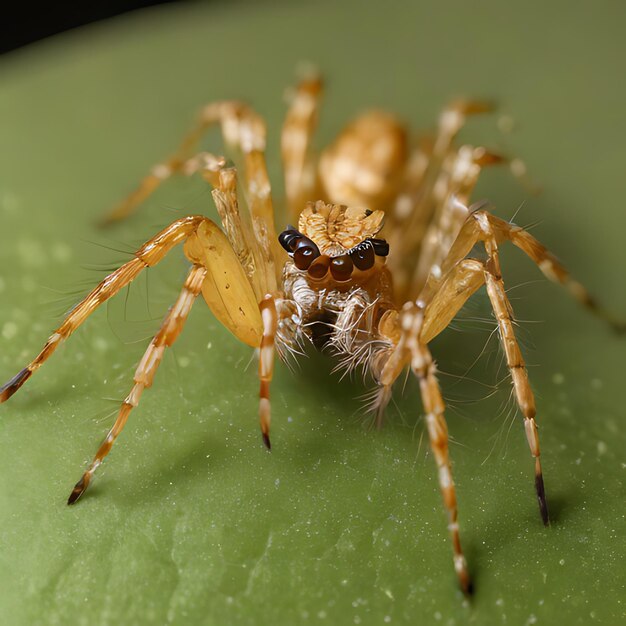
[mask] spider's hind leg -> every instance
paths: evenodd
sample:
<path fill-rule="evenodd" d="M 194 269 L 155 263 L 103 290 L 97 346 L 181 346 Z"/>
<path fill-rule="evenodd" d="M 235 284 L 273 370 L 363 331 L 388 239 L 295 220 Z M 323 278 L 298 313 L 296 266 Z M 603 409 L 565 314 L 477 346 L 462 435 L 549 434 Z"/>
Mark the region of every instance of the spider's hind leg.
<path fill-rule="evenodd" d="M 302 77 L 295 89 L 283 125 L 281 135 L 281 153 L 284 170 L 285 191 L 289 218 L 292 222 L 297 222 L 300 212 L 307 201 L 315 199 L 317 183 L 315 167 L 316 163 L 312 153 L 311 145 L 317 124 L 322 88 L 322 81 L 318 73 L 311 73 Z"/>

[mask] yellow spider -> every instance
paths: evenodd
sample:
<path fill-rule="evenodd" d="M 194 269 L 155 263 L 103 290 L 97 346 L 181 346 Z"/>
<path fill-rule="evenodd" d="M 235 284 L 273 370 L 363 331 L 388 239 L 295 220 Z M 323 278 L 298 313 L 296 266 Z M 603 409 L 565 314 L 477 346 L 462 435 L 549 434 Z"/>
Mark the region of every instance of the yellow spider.
<path fill-rule="evenodd" d="M 455 490 L 451 472 L 444 407 L 429 342 L 445 329 L 471 295 L 484 285 L 494 312 L 534 465 L 536 491 L 542 520 L 548 524 L 534 397 L 514 330 L 513 313 L 504 286 L 499 258 L 499 244 L 509 241 L 526 253 L 548 278 L 564 285 L 580 302 L 600 312 L 587 293 L 544 246 L 523 229 L 482 210 L 466 208 L 482 166 L 505 160 L 481 147 L 457 146 L 453 142 L 467 115 L 490 110 L 484 103 L 462 101 L 454 103 L 441 114 L 437 136 L 414 147 L 404 126 L 389 114 L 374 110 L 353 121 L 317 159 L 311 148 L 321 93 L 319 77 L 303 78 L 295 90 L 282 130 L 281 145 L 289 220 L 295 223 L 277 236 L 265 157 L 265 126 L 261 117 L 245 104 L 229 100 L 205 106 L 197 123 L 173 157 L 155 167 L 136 190 L 108 216 L 107 222 L 125 217 L 171 175 L 199 173 L 211 185 L 224 230 L 200 214 L 176 220 L 135 251 L 134 258 L 108 276 L 73 308 L 33 361 L 0 389 L 0 402 L 10 398 L 94 310 L 181 243 L 191 266 L 181 291 L 136 369 L 133 385 L 112 428 L 68 499 L 70 505 L 79 499 L 116 440 L 145 389 L 151 386 L 165 349 L 176 341 L 197 296 L 201 293 L 214 315 L 241 341 L 259 350 L 260 424 L 264 443 L 270 449 L 270 388 L 276 347 L 280 356 L 299 352 L 303 341 L 330 349 L 346 368 L 364 367 L 378 387 L 374 405 L 379 425 L 396 379 L 409 366 L 419 381 L 428 434 L 436 463 L 454 551 L 454 566 L 463 592 L 470 593 L 471 583 L 460 541 Z M 197 144 L 206 129 L 219 123 L 226 143 L 240 158 L 247 211 L 240 212 L 236 168 L 227 166 L 225 159 L 197 151 Z M 477 243 L 484 249 L 484 259 L 468 256 Z M 519 161 L 509 165 L 520 170 Z"/>

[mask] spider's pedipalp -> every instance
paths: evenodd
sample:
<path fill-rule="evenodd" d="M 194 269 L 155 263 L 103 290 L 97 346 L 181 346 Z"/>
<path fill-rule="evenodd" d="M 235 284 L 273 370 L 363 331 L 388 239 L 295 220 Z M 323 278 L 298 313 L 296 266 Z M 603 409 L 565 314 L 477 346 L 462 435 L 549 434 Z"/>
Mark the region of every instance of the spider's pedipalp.
<path fill-rule="evenodd" d="M 178 298 L 166 316 L 160 329 L 153 339 L 140 362 L 134 375 L 134 385 L 129 394 L 123 402 L 116 420 L 97 452 L 92 462 L 74 488 L 68 499 L 68 504 L 73 504 L 79 499 L 89 485 L 95 472 L 109 452 L 124 427 L 133 408 L 137 406 L 143 390 L 151 386 L 166 347 L 170 347 L 181 332 L 194 301 L 201 291 L 208 270 L 202 265 L 194 265 L 189 273 Z"/>

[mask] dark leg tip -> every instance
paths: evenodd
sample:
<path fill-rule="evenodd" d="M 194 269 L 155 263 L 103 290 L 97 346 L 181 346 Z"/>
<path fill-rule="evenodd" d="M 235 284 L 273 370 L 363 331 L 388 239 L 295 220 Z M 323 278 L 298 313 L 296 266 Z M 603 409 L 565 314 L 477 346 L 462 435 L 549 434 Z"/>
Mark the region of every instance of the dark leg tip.
<path fill-rule="evenodd" d="M 542 474 L 537 474 L 535 478 L 535 484 L 538 502 L 541 516 L 544 526 L 549 526 L 549 517 L 547 504 L 544 485 L 543 478 Z"/>
<path fill-rule="evenodd" d="M 269 452 L 270 450 L 271 452 L 271 444 L 270 440 L 269 435 L 268 433 L 262 433 L 262 436 L 264 444 Z"/>
<path fill-rule="evenodd" d="M 473 596 L 474 590 L 474 585 L 467 572 L 464 572 L 459 575 L 459 585 L 462 592 L 467 599 L 469 599 Z"/>
<path fill-rule="evenodd" d="M 25 368 L 0 388 L 0 403 L 1 403 L 9 399 L 28 379 L 32 373 L 28 368 Z"/>
<path fill-rule="evenodd" d="M 70 495 L 66 504 L 70 505 L 74 504 L 81 496 L 85 490 L 86 486 L 85 481 L 83 476 L 78 482 L 75 486 Z"/>

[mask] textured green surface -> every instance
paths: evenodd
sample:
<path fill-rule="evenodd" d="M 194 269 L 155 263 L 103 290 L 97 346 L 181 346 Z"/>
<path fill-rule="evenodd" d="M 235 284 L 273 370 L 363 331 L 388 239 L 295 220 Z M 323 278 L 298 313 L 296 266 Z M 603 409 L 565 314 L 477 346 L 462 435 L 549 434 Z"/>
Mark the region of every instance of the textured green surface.
<path fill-rule="evenodd" d="M 520 420 L 511 422 L 507 380 L 493 397 L 483 399 L 504 373 L 493 341 L 471 376 L 480 382 L 441 378 L 453 408 L 449 413 L 463 537 L 478 591 L 470 606 L 457 590 L 433 463 L 422 438 L 418 392 L 410 382 L 381 433 L 367 433 L 359 416 L 359 384 L 339 383 L 323 362 L 306 363 L 296 376 L 279 367 L 274 388 L 273 454 L 262 449 L 256 419 L 257 385 L 249 351 L 219 327 L 201 303 L 193 311 L 188 326 L 86 497 L 73 509 L 64 500 L 111 421 L 116 399 L 124 396 L 146 341 L 135 343 L 157 324 L 139 321 L 163 314 L 185 272 L 179 254 L 132 291 L 126 314 L 123 299 L 98 312 L 0 412 L 0 624 L 464 624 L 617 624 L 624 616 L 624 360 L 626 345 L 543 280 L 523 256 L 506 253 L 505 270 L 520 319 L 543 322 L 520 324 L 538 403 L 547 490 L 554 521 L 548 530 L 541 526 L 532 487 L 532 468 Z M 379 104 L 427 127 L 445 101 L 458 93 L 494 97 L 519 124 L 513 135 L 499 136 L 493 119 L 473 122 L 465 136 L 522 156 L 545 193 L 531 198 L 503 171 L 488 171 L 477 195 L 490 198 L 507 218 L 525 201 L 518 223 L 542 222 L 534 231 L 613 309 L 626 313 L 623 197 L 626 91 L 623 75 L 625 11 L 621 3 L 538 3 L 523 9 L 460 1 L 363 8 L 366 3 L 204 6 L 159 9 L 72 34 L 3 58 L 0 70 L 0 374 L 8 379 L 34 355 L 56 323 L 54 299 L 99 281 L 103 270 L 81 269 L 85 264 L 117 265 L 125 256 L 89 242 L 131 248 L 183 211 L 214 211 L 201 182 L 172 182 L 148 203 L 141 215 L 105 234 L 92 228 L 94 219 L 131 187 L 149 166 L 172 148 L 202 102 L 225 97 L 246 97 L 269 119 L 272 175 L 278 180 L 277 134 L 284 107 L 280 98 L 299 60 L 316 61 L 329 78 L 320 138 L 327 141 L 356 109 Z M 479 354 L 491 327 L 466 321 L 439 339 L 433 349 L 443 371 L 462 373 Z M 480 297 L 468 314 L 488 319 L 486 304 Z"/>

